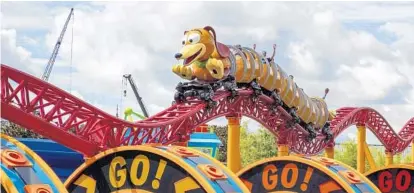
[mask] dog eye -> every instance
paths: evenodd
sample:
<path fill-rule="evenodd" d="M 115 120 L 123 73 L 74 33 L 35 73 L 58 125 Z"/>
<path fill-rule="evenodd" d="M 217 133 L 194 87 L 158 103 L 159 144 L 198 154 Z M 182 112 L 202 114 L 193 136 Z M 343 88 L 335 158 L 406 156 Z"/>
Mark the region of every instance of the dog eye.
<path fill-rule="evenodd" d="M 200 35 L 197 33 L 193 33 L 195 34 L 190 34 L 188 38 L 188 41 L 192 44 L 198 43 L 200 40 Z"/>
<path fill-rule="evenodd" d="M 185 45 L 186 39 L 187 41 L 187 36 L 184 36 L 182 39 L 182 45 Z"/>

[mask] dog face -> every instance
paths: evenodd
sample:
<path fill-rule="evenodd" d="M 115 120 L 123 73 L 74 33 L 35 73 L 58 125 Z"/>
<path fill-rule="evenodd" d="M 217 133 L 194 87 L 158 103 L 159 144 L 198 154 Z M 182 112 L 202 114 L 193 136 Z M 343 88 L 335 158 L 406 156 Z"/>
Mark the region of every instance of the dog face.
<path fill-rule="evenodd" d="M 181 42 L 183 46 L 179 53 L 175 54 L 175 59 L 184 59 L 184 65 L 186 66 L 190 64 L 195 61 L 203 61 L 207 60 L 214 50 L 215 46 L 215 42 L 214 35 L 210 33 L 209 29 L 201 28 L 193 29 L 184 33 L 184 36 Z"/>

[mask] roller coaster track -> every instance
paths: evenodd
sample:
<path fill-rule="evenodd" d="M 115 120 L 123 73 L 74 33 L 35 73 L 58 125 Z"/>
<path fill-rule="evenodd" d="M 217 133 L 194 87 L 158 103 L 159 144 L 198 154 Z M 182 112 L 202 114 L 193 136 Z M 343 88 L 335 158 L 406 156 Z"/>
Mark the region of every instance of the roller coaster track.
<path fill-rule="evenodd" d="M 188 140 L 190 135 L 197 126 L 219 117 L 226 116 L 244 116 L 249 117 L 257 121 L 267 128 L 279 138 L 279 143 L 288 143 L 294 152 L 311 155 L 318 153 L 333 141 L 324 141 L 322 135 L 310 142 L 306 141 L 307 132 L 297 124 L 294 128 L 287 128 L 286 124 L 291 118 L 282 107 L 272 108 L 273 99 L 263 95 L 259 96 L 256 100 L 252 99 L 253 90 L 239 90 L 239 96 L 230 101 L 228 97 L 231 93 L 224 91 L 217 91 L 213 99 L 217 101 L 217 105 L 210 109 L 206 109 L 206 104 L 194 98 L 185 103 L 175 104 L 161 112 L 152 116 L 145 120 L 133 123 L 121 120 L 96 108 L 60 89 L 35 77 L 2 64 L 1 69 L 1 117 L 38 133 L 88 156 L 92 156 L 99 152 L 109 148 L 130 144 L 135 145 L 147 143 L 155 143 L 170 144 L 175 142 Z M 402 151 L 414 137 L 414 117 L 397 135 L 379 113 L 369 108 L 343 108 L 337 110 L 337 116 L 332 122 L 331 128 L 334 133 L 335 137 L 348 127 L 355 124 L 366 124 L 386 146 L 389 150 L 396 153 Z M 125 136 L 126 128 L 136 128 L 129 135 Z"/>
<path fill-rule="evenodd" d="M 176 104 L 145 120 L 133 123 L 121 120 L 98 109 L 54 86 L 30 75 L 2 64 L 1 69 L 2 76 L 1 85 L 1 117 L 36 132 L 57 142 L 89 156 L 95 155 L 96 153 L 109 148 L 128 144 L 132 138 L 131 146 L 146 143 L 158 143 L 167 144 L 188 139 L 194 128 L 217 117 L 226 116 L 235 116 L 239 114 L 253 118 L 268 128 L 277 128 L 285 120 L 279 111 L 273 111 L 267 110 L 267 105 L 273 100 L 265 96 L 260 96 L 256 102 L 251 100 L 252 90 L 241 90 L 239 95 L 231 104 L 227 99 L 229 92 L 217 92 L 214 99 L 219 104 L 212 109 L 206 111 L 205 104 L 197 99 L 184 104 Z M 123 135 L 126 128 L 136 128 L 127 138 Z M 242 108 L 244 107 L 256 107 L 254 108 Z"/>
<path fill-rule="evenodd" d="M 394 154 L 402 152 L 414 139 L 414 116 L 409 120 L 397 134 L 394 130 L 381 114 L 374 109 L 365 107 L 364 108 L 346 107 L 336 110 L 336 117 L 331 122 L 331 128 L 335 139 L 342 132 L 352 125 L 364 126 L 371 130 L 373 133 L 385 147 L 386 151 Z M 291 138 L 288 141 L 292 151 L 302 154 L 309 155 L 314 155 L 321 152 L 327 145 L 332 145 L 332 141 L 325 141 L 322 139 L 318 138 L 310 142 L 303 140 L 303 136 L 297 135 L 290 135 Z"/>

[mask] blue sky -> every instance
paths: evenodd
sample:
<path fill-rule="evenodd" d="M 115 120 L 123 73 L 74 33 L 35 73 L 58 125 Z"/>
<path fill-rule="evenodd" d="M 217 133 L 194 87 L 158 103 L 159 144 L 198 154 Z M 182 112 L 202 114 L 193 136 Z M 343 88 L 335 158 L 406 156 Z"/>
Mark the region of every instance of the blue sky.
<path fill-rule="evenodd" d="M 257 45 L 259 49 L 266 49 L 269 54 L 273 43 L 278 43 L 276 60 L 288 73 L 293 74 L 299 85 L 311 96 L 321 96 L 326 86 L 332 90 L 327 99 L 330 108 L 335 109 L 344 106 L 367 106 L 375 108 L 383 114 L 395 128 L 399 129 L 409 118 L 414 116 L 414 79 L 412 75 L 414 71 L 414 57 L 412 56 L 414 20 L 414 3 L 366 3 L 360 2 L 338 3 L 298 3 L 268 2 L 263 4 L 244 2 L 221 3 L 203 2 L 167 3 L 159 8 L 159 3 L 131 2 L 110 2 L 106 3 L 88 2 L 2 2 L 2 40 L 2 62 L 37 76 L 41 75 L 71 7 L 75 7 L 74 40 L 73 64 L 69 65 L 72 22 L 68 27 L 63 44 L 49 82 L 69 91 L 69 85 L 72 81 L 71 92 L 82 99 L 114 115 L 116 106 L 120 105 L 122 96 L 121 79 L 123 73 L 132 73 L 151 115 L 165 108 L 172 102 L 175 84 L 181 80 L 171 72 L 171 66 L 176 62 L 172 55 L 180 48 L 181 33 L 189 28 L 211 25 L 215 27 L 220 41 L 229 44 Z M 128 87 L 128 96 L 122 99 L 122 107 L 131 106 L 138 110 L 138 105 L 132 95 L 132 91 Z M 344 133 L 340 138 L 344 139 L 355 133 L 355 128 Z M 259 127 L 254 121 L 249 120 L 249 129 L 254 130 Z M 368 137 L 370 143 L 379 143 L 372 134 Z M 225 119 L 218 119 L 213 124 L 225 124 Z M 223 11 L 232 8 L 239 11 Z M 251 13 L 257 9 L 261 13 Z"/>

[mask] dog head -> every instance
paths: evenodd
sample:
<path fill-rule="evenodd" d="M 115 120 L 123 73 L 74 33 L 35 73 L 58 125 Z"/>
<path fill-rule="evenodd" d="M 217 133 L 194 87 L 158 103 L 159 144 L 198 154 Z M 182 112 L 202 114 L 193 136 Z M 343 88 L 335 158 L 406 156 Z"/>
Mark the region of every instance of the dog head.
<path fill-rule="evenodd" d="M 184 36 L 181 42 L 183 46 L 179 53 L 175 53 L 175 58 L 179 60 L 184 58 L 184 66 L 188 65 L 195 61 L 204 61 L 208 59 L 212 55 L 216 48 L 216 37 L 214 29 L 209 26 L 205 26 L 207 27 L 194 29 L 184 32 Z"/>

